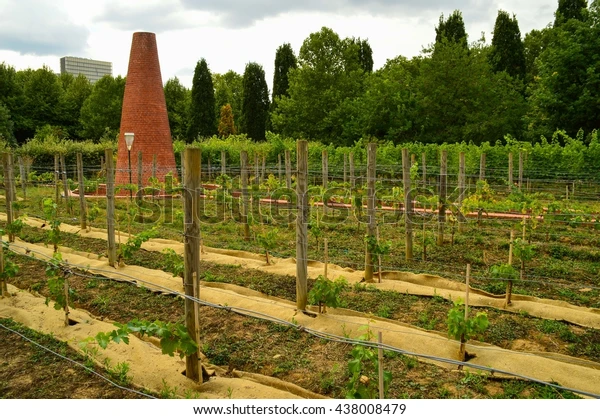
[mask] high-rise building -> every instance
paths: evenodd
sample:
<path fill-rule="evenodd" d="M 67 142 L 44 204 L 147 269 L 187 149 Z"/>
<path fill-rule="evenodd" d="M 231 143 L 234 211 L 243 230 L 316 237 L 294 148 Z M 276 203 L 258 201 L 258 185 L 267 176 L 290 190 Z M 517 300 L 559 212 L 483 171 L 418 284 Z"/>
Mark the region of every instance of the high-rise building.
<path fill-rule="evenodd" d="M 74 75 L 76 77 L 80 74 L 86 76 L 91 83 L 94 83 L 107 74 L 112 76 L 112 62 L 99 61 L 85 58 L 67 56 L 60 59 L 61 75 L 66 73 Z"/>

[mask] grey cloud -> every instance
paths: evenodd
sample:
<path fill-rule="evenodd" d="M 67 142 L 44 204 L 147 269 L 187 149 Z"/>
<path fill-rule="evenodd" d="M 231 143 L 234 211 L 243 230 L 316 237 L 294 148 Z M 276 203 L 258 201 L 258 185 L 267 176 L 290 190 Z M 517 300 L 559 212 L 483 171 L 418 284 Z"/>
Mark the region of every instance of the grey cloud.
<path fill-rule="evenodd" d="M 117 29 L 128 30 L 144 30 L 157 32 L 194 27 L 193 22 L 188 21 L 185 15 L 185 11 L 179 2 L 173 3 L 165 2 L 158 4 L 139 6 L 131 6 L 123 2 L 112 1 L 106 5 L 102 13 L 93 19 L 97 22 L 104 22 L 109 23 Z"/>
<path fill-rule="evenodd" d="M 481 8 L 482 2 L 477 0 L 420 0 L 330 0 L 326 1 L 318 0 L 260 0 L 251 2 L 246 0 L 180 0 L 184 7 L 191 10 L 205 11 L 217 13 L 221 18 L 221 25 L 233 27 L 247 27 L 262 19 L 273 17 L 290 12 L 325 12 L 352 15 L 361 13 L 379 16 L 395 16 L 418 17 L 421 13 L 430 12 L 450 14 L 455 9 L 463 10 L 463 16 L 467 11 Z M 483 7 L 487 8 L 490 2 L 483 2 Z"/>
<path fill-rule="evenodd" d="M 32 1 L 26 2 L 9 0 L 0 3 L 0 49 L 9 50 L 21 53 L 41 56 L 48 55 L 81 55 L 86 48 L 89 31 L 84 27 L 69 21 L 68 17 L 65 13 L 49 3 L 44 1 Z"/>

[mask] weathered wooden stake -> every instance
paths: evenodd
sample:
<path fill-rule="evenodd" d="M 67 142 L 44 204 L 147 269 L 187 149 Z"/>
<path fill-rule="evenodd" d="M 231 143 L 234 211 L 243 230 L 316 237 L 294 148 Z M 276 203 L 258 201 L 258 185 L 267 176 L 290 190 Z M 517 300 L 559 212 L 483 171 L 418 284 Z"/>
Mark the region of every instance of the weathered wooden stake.
<path fill-rule="evenodd" d="M 292 188 L 291 171 L 291 155 L 290 150 L 285 150 L 284 154 L 285 166 L 286 184 L 286 188 L 290 189 Z"/>
<path fill-rule="evenodd" d="M 465 303 L 465 308 L 464 315 L 465 323 L 468 319 L 469 297 L 469 291 L 470 287 L 469 283 L 470 281 L 470 277 L 471 265 L 467 263 L 466 276 L 466 280 Z M 459 360 L 463 362 L 466 360 L 466 339 L 463 333 L 460 338 Z M 462 365 L 458 367 L 462 370 Z"/>
<path fill-rule="evenodd" d="M 137 170 L 137 199 L 136 199 L 138 207 L 138 217 L 141 223 L 143 221 L 142 217 L 143 215 L 141 209 L 141 205 L 143 189 L 143 155 L 141 150 L 138 151 Z"/>
<path fill-rule="evenodd" d="M 59 159 L 59 155 L 55 153 L 54 158 L 54 173 L 55 195 L 55 202 L 58 206 L 60 202 L 59 182 L 60 168 Z"/>
<path fill-rule="evenodd" d="M 444 240 L 444 230 L 446 219 L 446 201 L 447 179 L 447 151 L 442 149 L 440 165 L 439 190 L 439 197 L 438 220 L 438 228 L 437 245 L 442 247 Z"/>
<path fill-rule="evenodd" d="M 83 164 L 82 153 L 77 153 L 77 164 L 78 186 L 79 195 L 80 211 L 80 228 L 83 230 L 87 229 L 87 217 L 85 195 L 85 187 L 83 171 Z"/>
<path fill-rule="evenodd" d="M 383 357 L 382 336 L 382 332 L 378 330 L 378 378 L 379 396 L 380 400 L 385 398 L 384 376 L 383 363 Z"/>
<path fill-rule="evenodd" d="M 62 175 L 63 189 L 65 197 L 65 203 L 67 210 L 68 214 L 72 214 L 72 209 L 70 203 L 70 189 L 68 183 L 67 174 L 67 170 L 65 162 L 65 157 L 62 153 L 60 156 L 60 160 L 62 169 Z"/>
<path fill-rule="evenodd" d="M 241 211 L 241 215 L 244 231 L 244 240 L 249 241 L 250 239 L 250 231 L 248 221 L 248 159 L 248 155 L 246 151 L 240 151 L 241 173 L 241 195 L 242 200 Z"/>
<path fill-rule="evenodd" d="M 350 174 L 349 172 L 350 180 L 350 185 L 353 190 L 355 187 L 355 181 L 354 153 L 350 151 L 349 156 L 349 168 Z"/>
<path fill-rule="evenodd" d="M 27 192 L 27 179 L 26 172 L 22 157 L 18 155 L 18 161 L 20 173 L 20 177 L 21 181 L 20 180 L 23 195 L 23 199 L 26 200 Z"/>
<path fill-rule="evenodd" d="M 480 156 L 480 162 L 479 179 L 480 181 L 485 180 L 485 172 L 486 158 L 486 154 L 484 153 L 483 152 Z"/>
<path fill-rule="evenodd" d="M 13 161 L 13 157 L 11 153 L 5 152 L 3 154 L 3 168 L 4 174 L 5 196 L 7 219 L 7 224 L 10 225 L 14 220 L 14 213 L 13 204 L 16 199 L 14 192 L 14 182 Z M 8 233 L 8 238 L 9 242 L 14 242 L 14 233 Z"/>
<path fill-rule="evenodd" d="M 328 239 L 326 238 L 324 238 L 324 278 L 327 279 L 328 279 Z"/>
<path fill-rule="evenodd" d="M 347 171 L 348 157 L 346 153 L 344 153 L 343 156 L 343 181 L 345 185 L 347 182 Z"/>
<path fill-rule="evenodd" d="M 518 178 L 518 188 L 521 193 L 523 181 L 523 163 L 524 165 L 523 158 L 523 152 L 519 152 L 519 166 L 518 171 L 519 169 Z"/>
<path fill-rule="evenodd" d="M 426 157 L 426 153 L 422 153 L 422 183 L 424 188 L 428 187 L 427 186 L 427 174 Z"/>
<path fill-rule="evenodd" d="M 508 155 L 508 191 L 510 192 L 513 186 L 513 155 L 511 151 Z"/>
<path fill-rule="evenodd" d="M 459 190 L 458 203 L 460 209 L 465 198 L 466 190 L 466 177 L 465 156 L 465 152 L 459 152 L 459 163 L 458 186 Z M 462 217 L 458 219 L 458 226 L 459 232 L 464 232 L 464 225 L 466 221 L 466 217 L 463 221 Z"/>
<path fill-rule="evenodd" d="M 69 305 L 69 283 L 68 278 L 65 274 L 64 281 L 64 286 L 63 290 L 65 298 L 65 302 L 64 311 L 65 315 L 64 322 L 65 327 L 69 327 L 69 316 L 70 312 Z"/>
<path fill-rule="evenodd" d="M 107 213 L 107 230 L 108 252 L 109 265 L 115 267 L 116 261 L 115 225 L 115 206 L 114 183 L 114 170 L 113 149 L 105 149 L 106 178 Z"/>
<path fill-rule="evenodd" d="M 199 209 L 200 171 L 200 150 L 196 148 L 187 148 L 184 153 L 183 167 L 185 167 L 183 183 L 185 232 L 184 233 L 184 285 L 186 297 L 185 302 L 185 310 L 186 328 L 189 336 L 194 336 L 197 344 L 197 328 L 198 317 L 196 304 L 192 297 L 199 298 L 199 291 L 197 282 L 199 278 L 200 248 Z M 192 380 L 202 382 L 202 377 L 198 352 L 191 355 L 186 356 L 186 376 Z"/>
<path fill-rule="evenodd" d="M 278 157 L 277 169 L 278 173 L 278 181 L 281 182 L 282 180 L 282 162 L 281 155 L 279 152 Z"/>
<path fill-rule="evenodd" d="M 369 143 L 367 150 L 367 217 L 368 221 L 367 228 L 367 237 L 372 240 L 376 238 L 376 223 L 375 200 L 376 161 L 376 151 L 377 145 L 374 143 Z M 373 267 L 372 250 L 367 246 L 365 254 L 365 282 L 373 282 Z"/>
<path fill-rule="evenodd" d="M 307 279 L 308 275 L 307 268 L 307 247 L 308 243 L 307 230 L 309 211 L 309 206 L 307 189 L 308 173 L 308 144 L 306 140 L 297 140 L 297 173 L 296 177 L 297 207 L 296 236 L 296 287 L 297 309 L 301 311 L 305 311 L 307 302 Z"/>
<path fill-rule="evenodd" d="M 382 265 L 381 254 L 378 254 L 378 282 L 381 283 L 382 281 Z M 376 226 L 376 236 L 377 242 L 378 244 L 380 239 L 379 230 L 379 226 Z"/>
<path fill-rule="evenodd" d="M 0 297 L 9 297 L 8 291 L 7 288 L 7 282 L 3 275 L 4 273 L 5 266 L 4 265 L 4 252 L 3 247 L 4 247 L 0 239 Z"/>
<path fill-rule="evenodd" d="M 225 150 L 221 150 L 221 175 L 226 175 L 226 152 Z"/>
<path fill-rule="evenodd" d="M 322 154 L 322 177 L 323 197 L 322 201 L 323 205 L 323 216 L 327 216 L 328 210 L 327 206 L 327 202 L 325 202 L 326 191 L 328 184 L 328 151 L 323 149 Z"/>
<path fill-rule="evenodd" d="M 261 182 L 263 182 L 266 176 L 266 154 L 263 154 L 262 157 L 261 179 Z"/>
<path fill-rule="evenodd" d="M 259 163 L 259 157 L 258 153 L 255 153 L 254 160 L 254 172 L 255 170 L 254 183 L 259 186 L 260 182 Z"/>
<path fill-rule="evenodd" d="M 405 260 L 409 261 L 413 259 L 413 233 L 412 229 L 413 215 L 413 206 L 410 173 L 410 166 L 408 162 L 409 152 L 408 148 L 402 148 L 402 155 L 403 178 L 404 198 L 405 228 Z"/>

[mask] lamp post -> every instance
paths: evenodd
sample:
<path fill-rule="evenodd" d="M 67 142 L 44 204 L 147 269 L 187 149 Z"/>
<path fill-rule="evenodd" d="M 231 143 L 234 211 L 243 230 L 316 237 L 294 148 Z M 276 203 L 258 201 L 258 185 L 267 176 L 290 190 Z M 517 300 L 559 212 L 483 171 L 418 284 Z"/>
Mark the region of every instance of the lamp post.
<path fill-rule="evenodd" d="M 124 133 L 125 140 L 128 152 L 128 157 L 129 179 L 130 201 L 132 201 L 132 180 L 131 159 L 131 150 L 134 140 L 134 133 Z"/>

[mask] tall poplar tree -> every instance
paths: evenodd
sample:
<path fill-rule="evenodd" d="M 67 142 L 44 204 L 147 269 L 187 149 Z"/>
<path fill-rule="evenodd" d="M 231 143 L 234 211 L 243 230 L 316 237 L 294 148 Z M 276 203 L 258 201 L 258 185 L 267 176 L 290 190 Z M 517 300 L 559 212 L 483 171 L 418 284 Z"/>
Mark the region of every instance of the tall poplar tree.
<path fill-rule="evenodd" d="M 275 59 L 275 65 L 273 83 L 272 102 L 275 103 L 277 97 L 288 96 L 288 91 L 289 85 L 288 74 L 290 70 L 297 68 L 297 60 L 290 44 L 287 43 L 282 45 L 277 49 Z"/>
<path fill-rule="evenodd" d="M 243 90 L 242 113 L 241 127 L 243 132 L 247 133 L 250 138 L 256 141 L 261 141 L 265 140 L 266 123 L 267 123 L 269 104 L 269 95 L 267 83 L 266 83 L 264 70 L 261 65 L 253 62 L 247 64 L 245 70 L 243 78 Z"/>
<path fill-rule="evenodd" d="M 449 42 L 463 45 L 465 49 L 468 48 L 467 39 L 467 35 L 464 22 L 462 17 L 462 13 L 458 10 L 455 10 L 445 21 L 443 13 L 439 19 L 439 25 L 435 28 L 436 32 L 436 45 L 445 39 Z"/>
<path fill-rule="evenodd" d="M 191 93 L 191 100 L 189 114 L 189 124 L 187 132 L 187 140 L 191 142 L 198 137 L 209 137 L 217 134 L 216 118 L 215 111 L 215 100 L 212 77 L 205 59 L 201 59 L 197 64 L 195 69 Z"/>
<path fill-rule="evenodd" d="M 525 62 L 524 45 L 522 40 L 518 22 L 515 15 L 511 18 L 506 11 L 499 10 L 495 23 L 492 41 L 492 48 L 490 56 L 490 61 L 492 68 L 495 72 L 506 71 L 509 75 L 523 79 L 525 75 Z"/>

